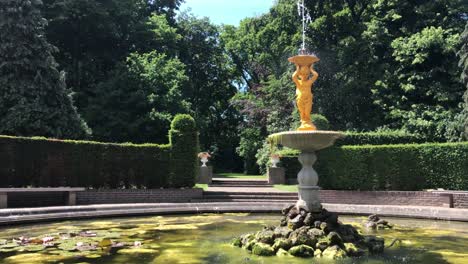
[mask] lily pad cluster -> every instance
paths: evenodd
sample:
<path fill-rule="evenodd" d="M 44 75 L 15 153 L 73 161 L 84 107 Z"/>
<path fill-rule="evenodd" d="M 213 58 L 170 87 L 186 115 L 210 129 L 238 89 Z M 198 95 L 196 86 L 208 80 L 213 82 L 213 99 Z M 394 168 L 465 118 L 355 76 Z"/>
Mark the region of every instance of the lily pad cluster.
<path fill-rule="evenodd" d="M 325 258 L 334 260 L 370 254 L 382 253 L 384 249 L 384 239 L 376 236 L 362 236 L 354 226 L 343 224 L 338 221 L 338 215 L 323 209 L 319 212 L 309 212 L 302 208 L 298 208 L 294 205 L 290 205 L 282 210 L 282 218 L 279 226 L 267 226 L 261 231 L 254 233 L 245 234 L 232 240 L 232 244 L 252 252 L 252 254 L 263 256 L 288 256 Z"/>
<path fill-rule="evenodd" d="M 93 231 L 85 230 L 76 232 L 65 232 L 50 234 L 34 237 L 30 237 L 22 236 L 9 239 L 0 239 L 0 254 L 14 253 L 42 252 L 46 252 L 50 254 L 65 255 L 73 255 L 77 257 L 96 258 L 114 253 L 121 249 L 138 248 L 142 246 L 140 241 L 127 242 L 117 241 L 121 234 L 112 232 L 98 231 Z"/>

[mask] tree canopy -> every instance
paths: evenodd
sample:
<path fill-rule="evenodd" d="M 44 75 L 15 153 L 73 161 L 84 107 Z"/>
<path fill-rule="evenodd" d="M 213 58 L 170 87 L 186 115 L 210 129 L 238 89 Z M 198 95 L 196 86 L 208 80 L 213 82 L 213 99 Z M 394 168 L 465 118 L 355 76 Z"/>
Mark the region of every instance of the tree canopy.
<path fill-rule="evenodd" d="M 90 125 L 94 139 L 113 142 L 167 142 L 166 132 L 174 115 L 184 113 L 194 116 L 200 134 L 201 148 L 212 152 L 217 168 L 239 169 L 240 156 L 245 160 L 244 169 L 256 173 L 256 156 L 265 156 L 267 149 L 264 140 L 268 134 L 294 128 L 298 119 L 291 76 L 293 67 L 286 59 L 296 54 L 300 46 L 302 29 L 295 0 L 278 0 L 266 14 L 243 19 L 238 26 L 213 24 L 209 20 L 178 10 L 183 0 L 43 0 L 44 6 L 37 1 L 16 1 L 6 0 L 1 2 L 0 31 L 0 68 L 2 133 L 48 135 L 77 138 L 86 136 L 87 127 L 79 115 Z M 320 59 L 315 68 L 321 76 L 314 85 L 314 116 L 336 130 L 363 131 L 395 130 L 419 135 L 429 141 L 455 141 L 468 139 L 468 67 L 467 34 L 468 7 L 463 0 L 329 0 L 305 0 L 311 19 L 306 28 L 306 42 L 308 50 L 315 53 Z M 35 8 L 9 14 L 6 7 L 17 7 L 30 3 Z M 24 25 L 30 38 L 22 38 L 18 33 Z M 31 99 L 47 93 L 45 101 Z M 26 130 L 22 124 L 35 124 Z M 72 105 L 71 90 L 77 109 Z"/>

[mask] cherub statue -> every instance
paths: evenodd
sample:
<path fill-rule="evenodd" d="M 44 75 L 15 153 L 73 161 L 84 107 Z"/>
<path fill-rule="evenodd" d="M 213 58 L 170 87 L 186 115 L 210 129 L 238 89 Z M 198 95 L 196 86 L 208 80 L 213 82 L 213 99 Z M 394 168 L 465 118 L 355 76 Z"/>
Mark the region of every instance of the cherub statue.
<path fill-rule="evenodd" d="M 292 78 L 296 86 L 296 102 L 300 115 L 301 125 L 297 130 L 316 130 L 316 126 L 312 124 L 311 119 L 311 115 L 313 102 L 312 85 L 316 81 L 318 77 L 318 73 L 314 70 L 313 65 L 300 65 L 296 64 L 296 70 L 293 75 Z"/>

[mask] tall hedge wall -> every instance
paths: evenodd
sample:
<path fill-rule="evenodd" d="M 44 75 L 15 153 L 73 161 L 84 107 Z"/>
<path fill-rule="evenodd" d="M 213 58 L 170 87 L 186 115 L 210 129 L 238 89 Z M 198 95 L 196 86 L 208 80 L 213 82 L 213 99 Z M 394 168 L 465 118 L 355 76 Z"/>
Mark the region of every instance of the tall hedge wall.
<path fill-rule="evenodd" d="M 177 127 L 183 122 L 194 123 L 190 116 L 180 115 L 174 119 L 170 133 L 170 144 L 163 145 L 151 144 L 118 144 L 84 141 L 58 140 L 42 138 L 31 138 L 4 136 L 0 136 L 0 187 L 51 186 L 74 186 L 98 188 L 129 188 L 192 187 L 195 182 L 195 166 L 198 144 L 198 136 L 195 126 L 185 127 Z"/>
<path fill-rule="evenodd" d="M 402 144 L 421 143 L 425 143 L 426 139 L 420 136 L 397 131 L 390 131 L 386 132 L 346 132 L 346 136 L 342 139 L 337 140 L 335 146 L 350 145 L 379 145 Z"/>
<path fill-rule="evenodd" d="M 433 188 L 440 188 L 456 190 L 468 190 L 468 142 L 461 143 L 429 143 L 425 144 L 348 146 L 336 147 L 318 152 L 318 160 L 315 166 L 320 178 L 319 185 L 325 189 L 348 190 L 417 190 Z M 296 156 L 286 156 L 282 158 L 282 163 L 286 170 L 287 178 L 295 178 L 301 167 Z"/>

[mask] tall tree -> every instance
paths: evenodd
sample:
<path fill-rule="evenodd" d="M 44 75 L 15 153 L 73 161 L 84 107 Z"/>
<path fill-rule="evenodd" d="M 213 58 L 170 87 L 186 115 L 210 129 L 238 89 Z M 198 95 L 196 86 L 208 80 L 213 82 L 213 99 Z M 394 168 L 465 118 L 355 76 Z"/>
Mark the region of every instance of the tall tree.
<path fill-rule="evenodd" d="M 210 150 L 214 155 L 214 161 L 217 162 L 216 166 L 225 168 L 233 165 L 235 157 L 235 148 L 238 142 L 238 135 L 236 129 L 239 120 L 237 112 L 230 103 L 230 99 L 234 96 L 237 91 L 234 82 L 236 77 L 233 65 L 225 52 L 224 43 L 219 41 L 220 29 L 211 23 L 208 18 L 197 18 L 189 14 L 183 13 L 178 16 L 177 26 L 182 37 L 179 43 L 179 58 L 186 66 L 186 73 L 189 80 L 183 88 L 184 98 L 191 103 L 193 114 L 200 132 L 200 145 L 205 150 Z"/>
<path fill-rule="evenodd" d="M 118 66 L 114 70 L 110 79 L 98 85 L 96 97 L 92 99 L 89 110 L 89 124 L 94 127 L 95 137 L 100 140 L 110 141 L 143 143 L 147 142 L 168 143 L 167 133 L 172 119 L 178 113 L 189 113 L 190 104 L 183 96 L 184 85 L 187 81 L 184 64 L 177 59 L 169 58 L 165 55 L 154 51 L 149 53 L 140 54 L 134 53 L 129 56 L 126 63 Z"/>
<path fill-rule="evenodd" d="M 46 41 L 44 28 L 47 22 L 42 16 L 40 10 L 42 4 L 41 0 L 5 0 L 0 2 L 0 129 L 0 133 L 23 136 L 42 136 L 77 139 L 86 137 L 90 132 L 84 121 L 80 117 L 72 103 L 71 92 L 66 89 L 64 74 L 57 69 L 58 66 L 53 56 L 56 49 Z"/>
<path fill-rule="evenodd" d="M 458 53 L 459 58 L 460 58 L 459 62 L 459 66 L 462 70 L 461 77 L 462 82 L 465 84 L 466 90 L 464 94 L 464 104 L 462 104 L 462 111 L 457 117 L 456 121 L 457 127 L 459 132 L 461 132 L 460 139 L 468 140 L 468 23 L 467 21 L 464 31 L 461 36 L 461 42 L 463 44 Z"/>

